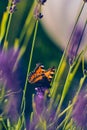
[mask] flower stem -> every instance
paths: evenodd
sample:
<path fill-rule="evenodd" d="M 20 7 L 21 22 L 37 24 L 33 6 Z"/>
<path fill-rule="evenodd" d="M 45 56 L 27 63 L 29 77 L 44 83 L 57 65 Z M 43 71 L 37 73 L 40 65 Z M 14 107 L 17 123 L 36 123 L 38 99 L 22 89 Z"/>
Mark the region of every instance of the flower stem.
<path fill-rule="evenodd" d="M 12 14 L 10 14 L 8 23 L 6 32 L 4 42 L 3 49 L 7 49 L 7 39 L 9 30 L 12 17 Z"/>
<path fill-rule="evenodd" d="M 33 17 L 33 11 L 35 6 L 35 2 L 34 2 L 29 12 L 25 22 L 24 25 L 24 26 L 21 32 L 19 40 L 19 43 L 20 45 L 23 39 L 25 34 L 30 27 L 30 23 L 33 22 L 34 18 Z"/>
<path fill-rule="evenodd" d="M 58 117 L 59 118 L 65 114 L 73 105 L 74 104 L 70 104 L 65 110 L 64 108 L 64 111 L 59 114 Z"/>
<path fill-rule="evenodd" d="M 27 80 L 28 74 L 29 74 L 31 65 L 33 53 L 35 42 L 37 32 L 38 26 L 38 19 L 36 22 L 34 34 L 32 45 L 31 49 L 30 58 L 28 66 L 28 69 L 26 79 L 24 88 L 22 101 L 21 108 L 22 110 L 23 106 L 25 106 L 25 97 L 27 86 L 27 82 L 28 84 Z"/>
<path fill-rule="evenodd" d="M 5 130 L 9 130 L 8 129 L 4 121 L 2 121 L 3 127 L 4 125 Z"/>

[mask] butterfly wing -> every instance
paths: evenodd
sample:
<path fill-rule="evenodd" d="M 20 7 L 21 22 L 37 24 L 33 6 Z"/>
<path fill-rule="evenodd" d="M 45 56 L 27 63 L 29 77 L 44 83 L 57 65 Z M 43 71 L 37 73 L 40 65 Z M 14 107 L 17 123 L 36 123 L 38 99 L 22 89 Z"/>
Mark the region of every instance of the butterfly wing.
<path fill-rule="evenodd" d="M 46 71 L 44 73 L 45 76 L 49 82 L 49 84 L 52 80 L 53 76 L 55 72 L 55 67 L 51 67 L 53 68 L 50 68 Z"/>
<path fill-rule="evenodd" d="M 29 83 L 33 84 L 34 83 L 39 82 L 37 81 L 42 80 L 43 76 L 42 76 L 45 71 L 44 68 L 45 67 L 41 64 L 36 64 L 36 67 L 33 72 L 32 71 L 28 77 L 28 79 Z"/>

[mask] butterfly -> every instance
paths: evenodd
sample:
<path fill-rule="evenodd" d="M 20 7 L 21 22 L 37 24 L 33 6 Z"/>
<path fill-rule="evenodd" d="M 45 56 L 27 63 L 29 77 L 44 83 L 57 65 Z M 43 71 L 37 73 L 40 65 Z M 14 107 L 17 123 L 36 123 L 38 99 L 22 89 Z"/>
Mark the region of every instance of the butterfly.
<path fill-rule="evenodd" d="M 46 86 L 50 87 L 50 83 L 52 80 L 55 70 L 55 68 L 54 67 L 50 68 L 47 70 L 45 70 L 43 65 L 41 64 L 36 64 L 36 66 L 34 70 L 35 71 L 32 71 L 28 77 L 28 79 L 29 83 L 34 84 L 36 84 L 40 86 L 41 85 L 42 86 Z"/>

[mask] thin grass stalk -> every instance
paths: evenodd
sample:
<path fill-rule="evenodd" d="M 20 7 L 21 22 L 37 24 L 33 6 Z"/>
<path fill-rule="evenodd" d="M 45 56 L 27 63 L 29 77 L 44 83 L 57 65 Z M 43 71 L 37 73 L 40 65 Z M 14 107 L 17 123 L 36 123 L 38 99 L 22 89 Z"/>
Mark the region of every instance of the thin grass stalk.
<path fill-rule="evenodd" d="M 19 41 L 19 45 L 21 43 L 25 34 L 30 26 L 29 26 L 32 19 L 34 19 L 33 16 L 33 11 L 35 6 L 35 2 L 34 2 L 29 12 L 25 22 L 24 26 L 20 35 Z"/>
<path fill-rule="evenodd" d="M 68 106 L 71 105 L 72 105 L 72 106 L 69 110 L 69 111 L 66 112 L 65 120 L 66 118 L 63 128 L 63 130 L 65 130 L 65 127 L 68 121 L 69 121 L 69 116 L 70 118 L 69 114 L 73 106 L 73 105 L 74 104 L 69 104 L 72 102 L 70 101 L 68 105 Z"/>
<path fill-rule="evenodd" d="M 64 110 L 64 111 L 59 114 L 58 117 L 59 118 L 65 114 L 71 107 L 72 109 L 73 104 L 71 104 L 65 109 Z"/>
<path fill-rule="evenodd" d="M 8 129 L 4 121 L 2 121 L 3 127 L 4 125 L 5 130 L 9 130 Z"/>
<path fill-rule="evenodd" d="M 11 22 L 12 16 L 12 14 L 10 14 L 9 17 L 7 28 L 4 41 L 3 49 L 6 50 L 7 48 L 7 39 L 8 35 Z"/>
<path fill-rule="evenodd" d="M 56 130 L 59 130 L 63 125 L 66 119 L 65 119 L 57 126 Z"/>
<path fill-rule="evenodd" d="M 4 12 L 1 23 L 0 24 L 0 45 L 1 43 L 3 38 L 5 34 L 7 22 L 8 20 L 8 12 Z"/>
<path fill-rule="evenodd" d="M 38 26 L 38 19 L 36 22 L 34 34 L 32 45 L 31 49 L 30 58 L 28 65 L 28 68 L 26 78 L 25 84 L 24 88 L 22 101 L 21 105 L 21 109 L 22 109 L 25 103 L 25 97 L 27 86 L 27 82 L 28 84 L 27 79 L 28 75 L 30 71 L 31 64 L 33 55 L 34 48 L 36 37 Z"/>
<path fill-rule="evenodd" d="M 76 130 L 74 129 L 73 128 L 73 124 L 72 126 L 73 121 L 71 119 L 67 125 L 63 130 Z"/>
<path fill-rule="evenodd" d="M 27 48 L 29 41 L 31 35 L 35 26 L 35 21 L 31 21 L 30 26 L 30 27 L 27 31 L 27 33 L 25 37 L 24 42 L 20 49 L 19 54 L 15 63 L 14 70 L 15 70 L 18 63 L 21 58 L 25 52 Z M 18 40 L 18 42 L 17 45 L 19 42 Z"/>

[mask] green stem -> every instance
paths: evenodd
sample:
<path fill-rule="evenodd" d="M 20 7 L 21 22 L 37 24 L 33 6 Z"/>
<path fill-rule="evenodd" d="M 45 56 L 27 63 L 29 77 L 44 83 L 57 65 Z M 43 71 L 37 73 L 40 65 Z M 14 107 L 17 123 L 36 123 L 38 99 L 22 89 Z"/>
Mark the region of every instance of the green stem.
<path fill-rule="evenodd" d="M 7 48 L 6 42 L 7 44 L 6 40 L 7 41 L 8 34 L 11 22 L 12 16 L 12 14 L 10 14 L 8 23 L 6 33 L 4 41 L 3 49 L 5 49 L 6 46 Z"/>
<path fill-rule="evenodd" d="M 59 130 L 62 126 L 64 123 L 66 119 L 64 119 L 58 126 L 56 129 L 57 130 Z"/>
<path fill-rule="evenodd" d="M 73 105 L 72 103 L 71 105 L 70 105 L 65 109 L 64 110 L 64 111 L 59 114 L 58 117 L 59 118 L 67 112 Z"/>
<path fill-rule="evenodd" d="M 76 95 L 78 95 L 83 85 L 86 78 L 87 78 L 87 74 L 86 76 L 85 74 L 83 78 L 81 78 L 79 88 Z"/>
<path fill-rule="evenodd" d="M 14 70 L 15 70 L 19 61 L 25 52 L 27 48 L 29 41 L 31 35 L 34 29 L 35 25 L 35 21 L 30 21 L 33 23 L 30 23 L 30 28 L 26 30 L 27 32 L 26 31 L 26 36 L 25 36 L 23 44 L 20 48 L 19 54 L 16 61 L 14 66 Z M 19 42 L 20 44 L 20 41 Z"/>
<path fill-rule="evenodd" d="M 6 126 L 6 125 L 4 121 L 2 121 L 3 127 L 4 125 L 5 130 L 9 130 L 8 129 Z"/>
<path fill-rule="evenodd" d="M 25 22 L 24 26 L 20 35 L 19 41 L 19 45 L 23 39 L 25 34 L 29 27 L 30 23 L 33 19 L 33 11 L 35 6 L 35 2 L 34 2 L 30 10 Z"/>
<path fill-rule="evenodd" d="M 30 56 L 30 59 L 28 65 L 28 69 L 26 79 L 24 88 L 22 101 L 21 108 L 22 109 L 24 105 L 25 107 L 24 103 L 25 105 L 25 97 L 27 86 L 27 82 L 28 84 L 27 80 L 28 74 L 29 74 L 31 65 L 33 53 L 35 42 L 37 32 L 38 26 L 38 19 L 36 22 L 34 34 L 32 45 Z"/>

